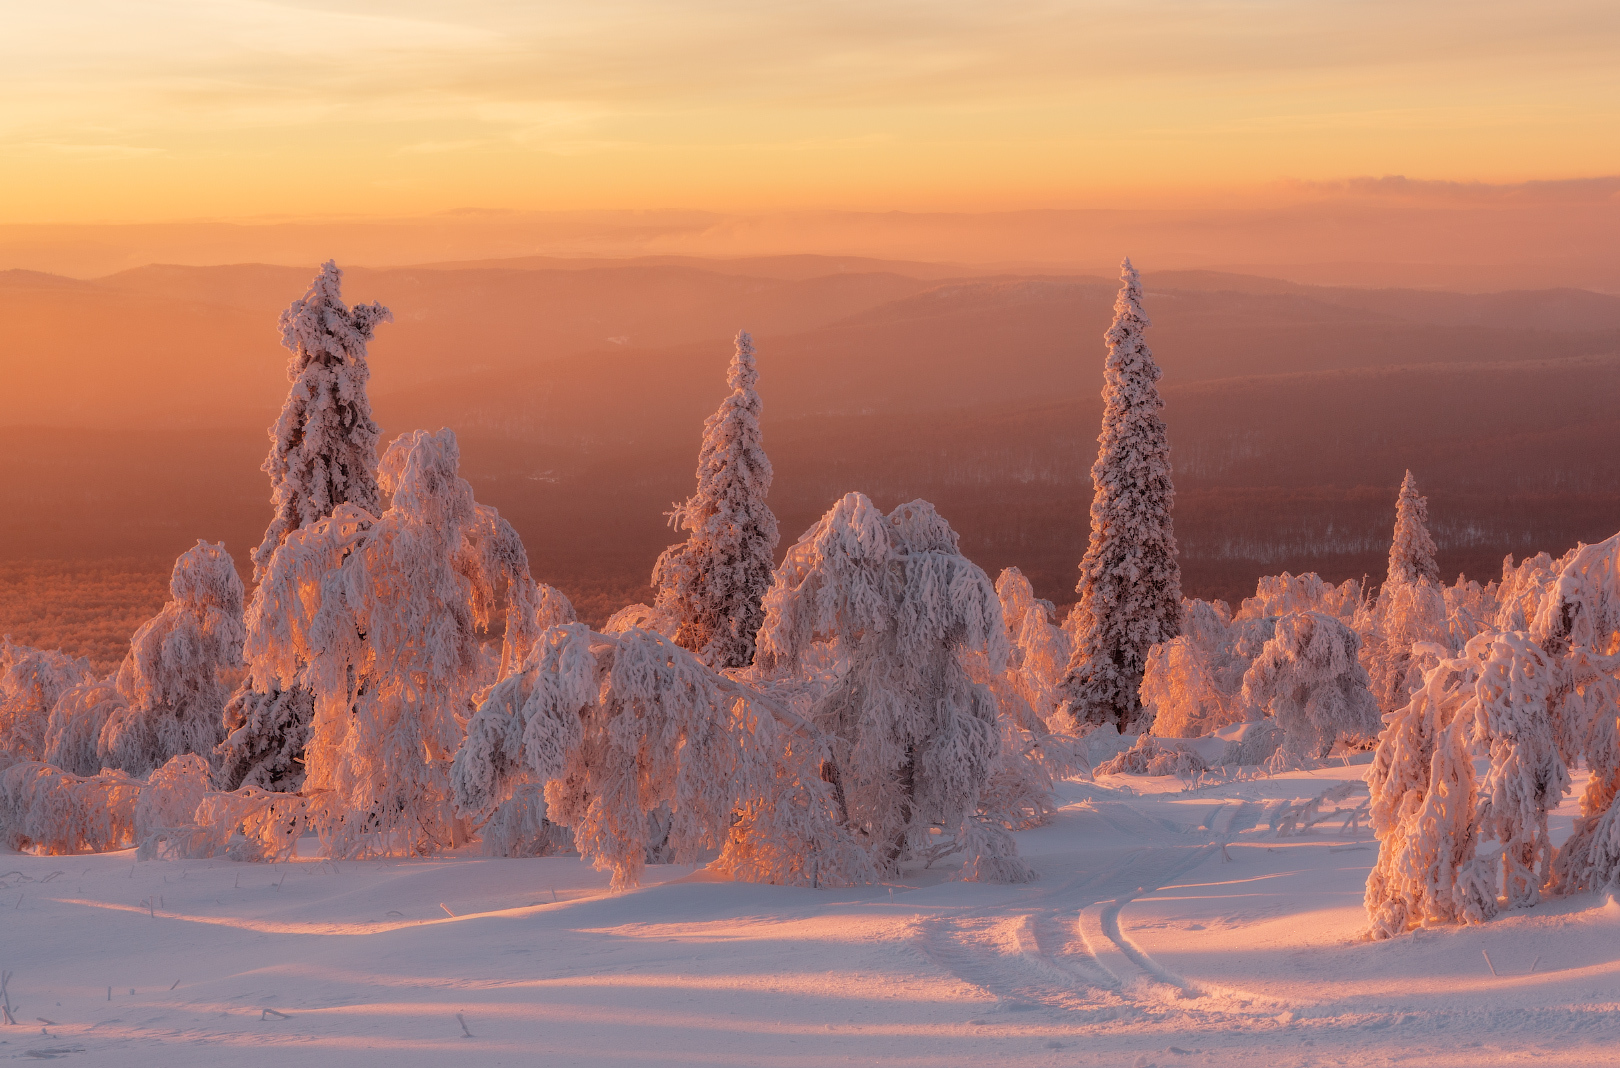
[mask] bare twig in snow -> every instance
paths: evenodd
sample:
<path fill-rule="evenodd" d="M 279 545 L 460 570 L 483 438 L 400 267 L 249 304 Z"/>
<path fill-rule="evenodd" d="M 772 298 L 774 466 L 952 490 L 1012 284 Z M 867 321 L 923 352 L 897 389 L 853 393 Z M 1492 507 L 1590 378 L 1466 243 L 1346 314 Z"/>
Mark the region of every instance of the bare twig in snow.
<path fill-rule="evenodd" d="M 474 1037 L 469 1030 L 461 1013 L 457 1013 L 456 1017 L 461 1027 L 463 1033 L 462 1037 L 467 1038 L 472 1038 Z"/>
<path fill-rule="evenodd" d="M 1482 953 L 1493 976 L 1494 977 L 1499 976 L 1488 954 L 1488 951 L 1482 949 Z"/>
<path fill-rule="evenodd" d="M 291 1019 L 290 1015 L 267 1007 L 261 1007 L 261 1021 L 274 1017 L 282 1019 Z"/>
<path fill-rule="evenodd" d="M 447 914 L 451 918 L 456 918 L 456 916 L 445 903 L 441 902 L 440 906 Z"/>

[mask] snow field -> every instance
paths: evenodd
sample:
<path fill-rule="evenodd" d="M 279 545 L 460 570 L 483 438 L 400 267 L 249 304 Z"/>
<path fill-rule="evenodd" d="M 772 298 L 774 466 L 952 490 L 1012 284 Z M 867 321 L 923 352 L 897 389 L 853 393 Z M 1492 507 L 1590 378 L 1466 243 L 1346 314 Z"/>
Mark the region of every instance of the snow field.
<path fill-rule="evenodd" d="M 0 867 L 0 958 L 19 1027 L 0 1027 L 0 1059 L 49 1050 L 83 1065 L 373 1065 L 984 1065 L 1611 1065 L 1620 951 L 1620 905 L 1588 896 L 1554 900 L 1475 927 L 1431 929 L 1381 942 L 1362 941 L 1361 893 L 1376 850 L 1365 824 L 1343 833 L 1336 816 L 1280 839 L 1272 825 L 1338 785 L 1351 789 L 1320 809 L 1350 812 L 1366 797 L 1356 764 L 1183 792 L 1173 778 L 1060 783 L 1063 806 L 1050 825 L 1018 833 L 1020 852 L 1042 876 L 1032 885 L 956 882 L 950 870 L 911 870 L 892 884 L 828 891 L 722 882 L 700 868 L 648 866 L 641 889 L 609 894 L 608 877 L 572 857 L 493 860 L 464 850 L 422 860 L 255 865 L 216 860 L 134 863 L 132 851 L 80 857 L 7 854 Z M 1552 817 L 1554 837 L 1568 834 L 1573 800 Z"/>

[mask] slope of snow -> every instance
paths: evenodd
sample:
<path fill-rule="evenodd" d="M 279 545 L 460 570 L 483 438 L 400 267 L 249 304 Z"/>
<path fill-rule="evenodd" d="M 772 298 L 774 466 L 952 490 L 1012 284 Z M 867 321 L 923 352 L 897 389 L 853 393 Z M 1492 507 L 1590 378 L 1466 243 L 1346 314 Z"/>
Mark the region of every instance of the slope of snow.
<path fill-rule="evenodd" d="M 1610 1065 L 1620 1006 L 1620 905 L 1588 897 L 1550 901 L 1478 927 L 1428 930 L 1382 942 L 1361 942 L 1363 885 L 1377 848 L 1355 812 L 1367 794 L 1354 764 L 1183 792 L 1176 780 L 1130 777 L 1061 784 L 1064 806 L 1050 825 L 1018 834 L 1020 853 L 1043 877 L 1017 886 L 954 882 L 945 871 L 912 871 L 888 886 L 826 891 L 717 882 L 690 868 L 648 866 L 640 890 L 609 894 L 606 877 L 573 858 L 490 859 L 465 851 L 425 860 L 254 865 L 223 861 L 135 862 L 132 852 L 76 857 L 0 856 L 0 967 L 13 972 L 7 992 L 19 1026 L 0 1027 L 0 1058 L 56 1057 L 91 1066 L 336 1064 L 396 1068 L 433 1065 L 1161 1065 Z M 1572 805 L 1553 815 L 1554 838 L 1568 835 Z M 1302 834 L 1284 832 L 1330 813 Z"/>

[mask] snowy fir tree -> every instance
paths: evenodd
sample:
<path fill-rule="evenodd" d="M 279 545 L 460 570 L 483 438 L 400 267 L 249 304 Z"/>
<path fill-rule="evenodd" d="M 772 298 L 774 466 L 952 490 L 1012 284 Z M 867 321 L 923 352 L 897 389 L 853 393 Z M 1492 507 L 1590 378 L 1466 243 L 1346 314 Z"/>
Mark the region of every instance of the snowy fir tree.
<path fill-rule="evenodd" d="M 373 514 L 381 511 L 376 474 L 379 429 L 373 420 L 366 387 L 370 376 L 366 352 L 377 325 L 393 320 L 390 310 L 377 303 L 346 307 L 341 296 L 342 272 L 332 260 L 323 265 L 304 297 L 293 302 L 278 320 L 284 346 L 293 352 L 286 371 L 292 386 L 276 423 L 270 430 L 271 450 L 263 466 L 271 481 L 273 517 L 260 546 L 252 555 L 255 582 L 260 580 L 277 548 L 290 533 L 329 515 L 338 504 L 350 503 Z"/>
<path fill-rule="evenodd" d="M 1171 516 L 1174 495 L 1166 429 L 1159 413 L 1163 405 L 1156 386 L 1161 373 L 1142 337 L 1149 321 L 1143 311 L 1139 274 L 1127 258 L 1122 267 L 1122 286 L 1115 304 L 1115 320 L 1105 335 L 1109 350 L 1104 369 L 1104 408 L 1098 455 L 1092 469 L 1091 542 L 1080 566 L 1079 600 L 1067 625 L 1074 634 L 1074 650 L 1062 684 L 1065 714 L 1076 729 L 1107 723 L 1123 731 L 1142 727 L 1139 691 L 1150 647 L 1178 635 L 1182 616 L 1180 579 Z"/>
<path fill-rule="evenodd" d="M 1428 510 L 1426 498 L 1419 493 L 1415 478 L 1409 469 L 1405 474 L 1399 493 L 1393 539 L 1389 555 L 1386 585 L 1395 586 L 1425 582 L 1435 586 L 1440 586 L 1440 572 L 1435 560 L 1436 548 L 1428 529 Z"/>
<path fill-rule="evenodd" d="M 293 352 L 286 371 L 292 384 L 279 417 L 270 430 L 271 450 L 262 468 L 270 477 L 273 516 L 261 544 L 252 554 L 255 582 L 262 582 L 278 549 L 294 531 L 327 517 L 341 504 L 350 503 L 372 515 L 382 510 L 377 477 L 378 430 L 369 405 L 367 349 L 377 325 L 393 320 L 390 310 L 377 303 L 345 306 L 341 296 L 342 272 L 332 260 L 323 265 L 304 297 L 292 303 L 278 319 L 284 346 Z M 305 753 L 314 707 L 314 696 L 302 690 L 244 686 L 231 697 L 225 716 L 226 737 L 217 758 L 219 779 L 227 789 L 246 784 L 279 791 L 299 790 L 305 776 Z"/>
<path fill-rule="evenodd" d="M 716 668 L 742 668 L 753 662 L 756 634 L 763 619 L 762 599 L 771 579 L 778 536 L 777 522 L 766 501 L 773 474 L 761 440 L 757 365 L 749 333 L 740 332 L 728 372 L 730 394 L 706 421 L 698 462 L 696 493 L 670 513 L 671 525 L 690 532 L 687 540 L 665 550 L 655 565 L 651 584 L 658 590 L 655 608 L 674 622 L 674 640 Z"/>

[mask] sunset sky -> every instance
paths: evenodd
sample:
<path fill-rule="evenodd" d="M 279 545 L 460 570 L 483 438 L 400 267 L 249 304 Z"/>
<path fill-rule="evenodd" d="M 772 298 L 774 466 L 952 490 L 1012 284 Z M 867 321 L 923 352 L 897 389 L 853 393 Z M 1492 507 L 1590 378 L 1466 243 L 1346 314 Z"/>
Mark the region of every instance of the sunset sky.
<path fill-rule="evenodd" d="M 1137 0 L 1133 2 L 683 2 L 273 2 L 266 0 L 110 0 L 9 5 L 0 40 L 1 223 L 119 222 L 485 208 L 536 209 L 617 208 L 945 210 L 1236 203 L 1368 174 L 1493 184 L 1620 173 L 1620 6 L 1609 0 L 1398 2 L 1394 0 Z"/>

